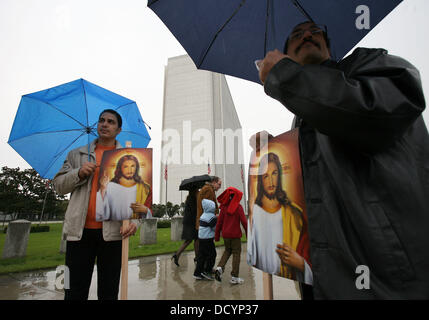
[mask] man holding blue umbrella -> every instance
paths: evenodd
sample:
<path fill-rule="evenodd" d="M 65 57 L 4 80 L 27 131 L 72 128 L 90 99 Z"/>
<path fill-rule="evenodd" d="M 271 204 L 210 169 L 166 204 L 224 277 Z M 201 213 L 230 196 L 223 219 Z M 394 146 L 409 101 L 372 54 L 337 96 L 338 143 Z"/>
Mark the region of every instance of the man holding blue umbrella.
<path fill-rule="evenodd" d="M 315 298 L 345 299 L 429 299 L 429 238 L 426 233 L 429 228 L 429 136 L 421 114 L 425 108 L 425 101 L 418 72 L 414 66 L 399 57 L 389 55 L 386 50 L 358 48 L 349 56 L 338 63 L 330 59 L 328 34 L 323 26 L 307 21 L 296 26 L 287 39 L 283 53 L 277 50 L 268 52 L 260 66 L 259 76 L 268 95 L 276 99 L 297 116 L 294 125 L 298 127 L 310 240 L 310 252 L 314 278 L 313 293 Z M 283 262 L 287 260 L 287 249 L 279 254 Z"/>
<path fill-rule="evenodd" d="M 87 300 L 95 261 L 97 259 L 98 285 L 98 299 L 103 300 L 116 300 L 118 296 L 121 268 L 121 261 L 122 239 L 134 235 L 137 229 L 136 222 L 131 222 L 128 228 L 123 229 L 120 221 L 111 221 L 97 222 L 95 218 L 96 196 L 100 162 L 104 151 L 111 150 L 122 147 L 116 139 L 117 135 L 121 132 L 122 118 L 119 113 L 111 109 L 107 109 L 100 113 L 97 128 L 98 138 L 91 143 L 89 147 L 85 145 L 69 152 L 62 167 L 53 180 L 56 191 L 60 194 L 71 193 L 70 201 L 65 215 L 64 228 L 64 233 L 67 240 L 66 257 L 66 265 L 69 269 L 70 281 L 70 288 L 65 290 L 65 300 Z"/>

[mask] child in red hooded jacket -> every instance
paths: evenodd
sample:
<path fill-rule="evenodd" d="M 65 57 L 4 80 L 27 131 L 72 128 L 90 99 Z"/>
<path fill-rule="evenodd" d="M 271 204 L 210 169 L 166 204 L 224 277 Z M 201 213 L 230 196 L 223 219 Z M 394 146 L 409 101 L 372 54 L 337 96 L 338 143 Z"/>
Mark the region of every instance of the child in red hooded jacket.
<path fill-rule="evenodd" d="M 239 272 L 241 249 L 241 242 L 242 232 L 240 227 L 240 223 L 242 224 L 247 236 L 247 220 L 245 216 L 243 208 L 240 203 L 243 193 L 239 190 L 233 187 L 228 187 L 217 199 L 220 204 L 220 212 L 215 231 L 215 241 L 219 241 L 221 232 L 224 240 L 225 250 L 221 258 L 215 271 L 215 276 L 216 280 L 221 281 L 225 266 L 232 253 L 233 256 L 231 278 L 230 283 L 235 284 L 243 283 L 243 279 L 239 278 Z"/>

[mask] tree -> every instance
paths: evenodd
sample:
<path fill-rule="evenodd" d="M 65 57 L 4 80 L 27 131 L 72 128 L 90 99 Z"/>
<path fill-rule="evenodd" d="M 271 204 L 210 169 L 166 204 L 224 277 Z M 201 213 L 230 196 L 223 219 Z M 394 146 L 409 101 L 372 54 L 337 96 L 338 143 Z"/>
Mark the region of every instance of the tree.
<path fill-rule="evenodd" d="M 182 202 L 180 205 L 180 213 L 183 217 L 184 213 L 185 207 L 186 206 L 185 202 Z"/>
<path fill-rule="evenodd" d="M 161 204 L 152 204 L 152 213 L 153 217 L 161 218 L 165 213 L 165 205 Z"/>
<path fill-rule="evenodd" d="M 11 214 L 15 213 L 20 214 L 24 213 L 31 214 L 40 214 L 44 208 L 44 213 L 53 213 L 59 215 L 64 214 L 64 203 L 66 198 L 57 194 L 53 189 L 48 179 L 42 179 L 34 169 L 26 169 L 21 171 L 20 168 L 9 168 L 5 166 L 1 168 L 0 177 L 0 211 L 6 214 Z"/>
<path fill-rule="evenodd" d="M 152 204 L 152 213 L 153 217 L 157 217 L 159 218 L 163 217 L 167 212 L 168 217 L 172 217 L 175 215 L 180 212 L 180 206 L 176 204 L 175 206 L 172 202 L 167 202 L 167 205 L 161 204 Z"/>
<path fill-rule="evenodd" d="M 180 206 L 176 204 L 176 205 L 168 201 L 167 204 L 167 214 L 170 218 L 174 216 L 179 213 L 180 209 Z"/>

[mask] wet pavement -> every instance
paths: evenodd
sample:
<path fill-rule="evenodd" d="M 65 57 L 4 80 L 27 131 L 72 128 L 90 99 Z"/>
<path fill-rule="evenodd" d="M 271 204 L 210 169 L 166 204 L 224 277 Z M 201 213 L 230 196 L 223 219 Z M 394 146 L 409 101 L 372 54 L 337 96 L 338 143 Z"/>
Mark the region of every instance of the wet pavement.
<path fill-rule="evenodd" d="M 194 252 L 184 252 L 180 258 L 178 268 L 171 260 L 171 254 L 145 257 L 129 261 L 128 280 L 128 300 L 263 300 L 262 272 L 246 264 L 246 245 L 243 243 L 240 268 L 240 277 L 244 279 L 244 284 L 234 285 L 229 283 L 231 269 L 232 257 L 228 260 L 222 282 L 203 280 L 196 280 L 192 277 L 194 269 Z M 62 300 L 64 296 L 63 290 L 58 289 L 59 278 L 55 278 L 62 273 L 55 269 L 21 273 L 15 273 L 0 276 L 0 300 Z M 273 276 L 273 296 L 275 300 L 299 300 L 300 298 L 295 281 Z M 95 266 L 89 296 L 90 300 L 97 299 L 96 287 L 97 279 Z M 223 252 L 224 247 L 217 247 L 217 263 Z"/>

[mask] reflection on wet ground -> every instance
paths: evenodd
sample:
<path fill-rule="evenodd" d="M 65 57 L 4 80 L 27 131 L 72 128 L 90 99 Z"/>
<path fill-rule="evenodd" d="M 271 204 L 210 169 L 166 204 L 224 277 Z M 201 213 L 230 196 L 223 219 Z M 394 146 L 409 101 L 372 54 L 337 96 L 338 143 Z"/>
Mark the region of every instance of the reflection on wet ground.
<path fill-rule="evenodd" d="M 164 255 L 145 257 L 129 261 L 129 273 L 128 298 L 134 300 L 259 300 L 263 299 L 262 272 L 247 265 L 246 260 L 246 245 L 243 243 L 240 268 L 240 277 L 244 279 L 244 283 L 240 285 L 233 285 L 229 283 L 230 277 L 232 256 L 227 264 L 222 282 L 201 280 L 196 280 L 192 277 L 195 265 L 194 264 L 194 252 L 184 252 L 180 258 L 178 268 L 171 260 L 171 255 Z M 56 269 L 4 275 L 0 276 L 0 300 L 62 300 L 64 296 L 63 291 L 56 289 L 56 278 L 60 273 Z M 300 299 L 295 282 L 273 275 L 273 285 L 274 299 L 279 300 Z M 89 299 L 97 299 L 96 287 L 97 279 L 96 270 L 94 270 Z M 216 261 L 219 261 L 223 251 L 223 247 L 218 247 Z"/>

